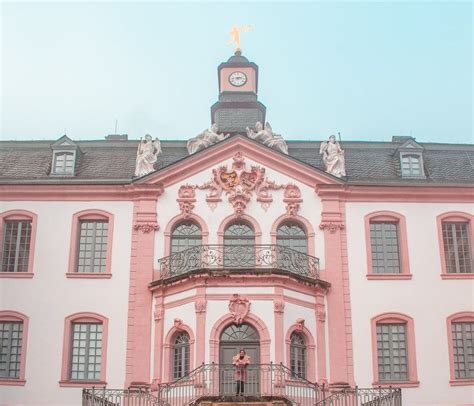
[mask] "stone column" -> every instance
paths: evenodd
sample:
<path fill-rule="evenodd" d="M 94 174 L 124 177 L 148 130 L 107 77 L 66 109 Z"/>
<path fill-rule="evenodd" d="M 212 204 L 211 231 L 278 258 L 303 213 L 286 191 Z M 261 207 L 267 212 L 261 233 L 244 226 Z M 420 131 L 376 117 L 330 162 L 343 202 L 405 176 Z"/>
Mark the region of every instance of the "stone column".
<path fill-rule="evenodd" d="M 315 315 L 316 321 L 316 336 L 317 364 L 317 374 L 318 384 L 327 383 L 326 352 L 326 336 L 325 332 L 326 322 L 326 314 L 324 300 L 324 296 L 322 292 L 318 291 L 316 295 Z"/>
<path fill-rule="evenodd" d="M 284 335 L 284 311 L 285 303 L 283 297 L 283 288 L 277 287 L 275 289 L 274 308 L 275 338 L 275 363 L 278 364 L 282 363 L 285 364 L 284 353 L 285 338 Z"/>
<path fill-rule="evenodd" d="M 206 339 L 205 335 L 206 321 L 206 317 L 207 301 L 205 295 L 207 289 L 203 286 L 199 286 L 197 289 L 197 297 L 195 302 L 196 322 L 196 339 L 195 343 L 196 347 L 195 368 L 202 364 L 206 362 L 205 353 Z"/>

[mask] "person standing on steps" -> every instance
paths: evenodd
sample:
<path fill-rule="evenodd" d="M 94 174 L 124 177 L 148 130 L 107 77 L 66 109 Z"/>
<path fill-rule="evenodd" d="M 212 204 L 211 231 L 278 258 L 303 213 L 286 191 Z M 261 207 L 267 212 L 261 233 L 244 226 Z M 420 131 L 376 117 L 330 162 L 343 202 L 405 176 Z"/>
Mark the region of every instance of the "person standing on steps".
<path fill-rule="evenodd" d="M 247 367 L 250 363 L 250 357 L 246 353 L 244 349 L 241 349 L 238 354 L 233 357 L 233 365 L 235 366 L 236 394 L 238 396 L 244 396 L 244 386 L 247 379 Z"/>

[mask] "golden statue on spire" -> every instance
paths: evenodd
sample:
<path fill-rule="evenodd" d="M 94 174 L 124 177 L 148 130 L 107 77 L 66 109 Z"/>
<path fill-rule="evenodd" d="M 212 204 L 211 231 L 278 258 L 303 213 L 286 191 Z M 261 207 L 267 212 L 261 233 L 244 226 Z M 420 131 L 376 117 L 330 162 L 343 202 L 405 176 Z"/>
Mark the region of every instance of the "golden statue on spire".
<path fill-rule="evenodd" d="M 231 45 L 235 44 L 236 48 L 235 52 L 237 53 L 237 52 L 241 53 L 240 42 L 240 33 L 243 32 L 247 32 L 254 28 L 254 26 L 252 25 L 242 25 L 244 26 L 236 27 L 238 26 L 233 26 L 230 32 L 231 38 L 231 42 L 230 40 L 229 45 Z"/>

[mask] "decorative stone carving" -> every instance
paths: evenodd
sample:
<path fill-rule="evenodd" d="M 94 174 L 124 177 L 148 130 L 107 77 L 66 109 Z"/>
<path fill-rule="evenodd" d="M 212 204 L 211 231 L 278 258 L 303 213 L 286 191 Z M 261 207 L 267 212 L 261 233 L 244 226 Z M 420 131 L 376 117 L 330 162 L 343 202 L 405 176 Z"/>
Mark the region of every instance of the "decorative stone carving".
<path fill-rule="evenodd" d="M 344 151 L 336 140 L 336 136 L 332 135 L 329 137 L 329 141 L 323 141 L 320 146 L 320 152 L 323 156 L 323 162 L 325 167 L 325 171 L 330 174 L 340 178 L 346 176 L 345 169 L 345 160 Z"/>
<path fill-rule="evenodd" d="M 141 140 L 138 146 L 136 161 L 135 176 L 143 176 L 149 173 L 154 171 L 154 164 L 156 163 L 158 155 L 161 153 L 161 146 L 160 141 L 156 137 L 154 141 L 150 134 L 145 135 L 145 139 Z"/>
<path fill-rule="evenodd" d="M 150 233 L 150 232 L 159 230 L 159 225 L 156 223 L 135 223 L 133 227 L 136 230 L 138 230 L 144 233 Z"/>
<path fill-rule="evenodd" d="M 326 312 L 323 310 L 318 310 L 316 314 L 317 316 L 317 320 L 323 322 L 326 320 Z"/>
<path fill-rule="evenodd" d="M 205 313 L 206 311 L 207 304 L 207 300 L 203 298 L 202 298 L 195 300 L 195 312 L 198 313 Z"/>
<path fill-rule="evenodd" d="M 323 230 L 328 231 L 331 233 L 334 233 L 339 230 L 343 230 L 345 227 L 344 223 L 323 222 L 322 222 L 319 226 L 319 228 Z"/>
<path fill-rule="evenodd" d="M 180 329 L 183 323 L 183 321 L 181 319 L 177 318 L 175 318 L 174 321 L 174 327 Z"/>
<path fill-rule="evenodd" d="M 274 302 L 274 312 L 277 313 L 282 313 L 284 312 L 285 304 L 283 300 L 275 299 Z"/>
<path fill-rule="evenodd" d="M 187 184 L 181 186 L 178 191 L 178 196 L 177 201 L 179 204 L 180 209 L 185 218 L 188 218 L 192 212 L 194 208 L 194 203 L 196 202 L 195 193 L 195 186 Z"/>
<path fill-rule="evenodd" d="M 192 154 L 208 147 L 215 144 L 229 136 L 229 134 L 224 135 L 223 133 L 217 133 L 218 127 L 216 123 L 213 123 L 210 129 L 207 129 L 197 136 L 188 140 L 187 145 L 188 153 Z"/>
<path fill-rule="evenodd" d="M 156 305 L 155 304 L 154 315 L 154 319 L 155 321 L 162 320 L 164 313 L 164 309 L 162 306 Z"/>
<path fill-rule="evenodd" d="M 250 310 L 250 303 L 248 299 L 237 294 L 233 294 L 232 298 L 230 299 L 228 307 L 231 314 L 236 324 L 239 325 L 242 323 L 247 316 Z"/>
<path fill-rule="evenodd" d="M 194 186 L 201 190 L 208 190 L 206 200 L 211 207 L 221 201 L 222 194 L 225 193 L 228 197 L 228 201 L 233 205 L 235 214 L 239 216 L 243 214 L 249 201 L 250 201 L 254 191 L 255 191 L 258 201 L 268 205 L 273 199 L 269 191 L 283 188 L 284 186 L 268 180 L 265 176 L 265 169 L 258 166 L 251 166 L 249 171 L 245 171 L 246 164 L 241 152 L 239 152 L 233 157 L 234 162 L 230 172 L 226 165 L 212 170 L 213 176 L 212 180 L 201 185 Z"/>
<path fill-rule="evenodd" d="M 270 123 L 267 121 L 264 128 L 261 122 L 257 122 L 255 126 L 255 132 L 247 127 L 246 131 L 248 137 L 257 141 L 271 148 L 279 151 L 285 154 L 288 154 L 288 147 L 285 141 L 281 135 L 273 133 Z"/>
<path fill-rule="evenodd" d="M 294 216 L 297 215 L 300 208 L 300 204 L 302 201 L 301 192 L 298 186 L 292 184 L 288 184 L 285 188 L 283 201 L 287 204 L 286 207 L 287 214 Z"/>
<path fill-rule="evenodd" d="M 301 318 L 298 318 L 296 321 L 296 325 L 298 330 L 303 330 L 305 326 L 305 319 Z"/>

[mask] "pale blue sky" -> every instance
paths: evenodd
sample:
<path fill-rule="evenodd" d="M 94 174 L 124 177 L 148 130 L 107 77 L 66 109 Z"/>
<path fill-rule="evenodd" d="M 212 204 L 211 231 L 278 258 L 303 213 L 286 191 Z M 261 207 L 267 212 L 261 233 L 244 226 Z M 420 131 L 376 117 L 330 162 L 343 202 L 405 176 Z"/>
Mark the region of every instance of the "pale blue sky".
<path fill-rule="evenodd" d="M 1 139 L 58 139 L 65 131 L 72 139 L 101 139 L 113 131 L 118 118 L 118 133 L 128 133 L 131 140 L 149 133 L 162 139 L 188 139 L 210 126 L 210 107 L 217 99 L 217 66 L 232 55 L 233 49 L 228 44 L 231 25 L 255 24 L 254 31 L 242 34 L 243 54 L 259 65 L 259 100 L 267 106 L 267 118 L 274 130 L 288 139 L 321 139 L 340 131 L 343 139 L 389 141 L 392 135 L 411 135 L 424 142 L 473 142 L 472 95 L 472 28 L 473 8 L 471 2 L 238 2 L 65 2 L 4 2 L 1 6 L 2 48 Z"/>

